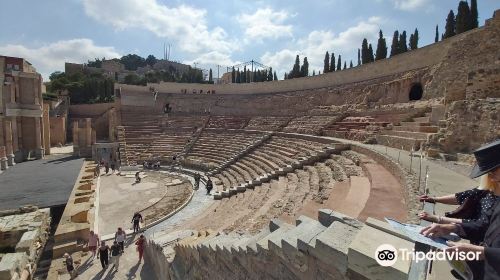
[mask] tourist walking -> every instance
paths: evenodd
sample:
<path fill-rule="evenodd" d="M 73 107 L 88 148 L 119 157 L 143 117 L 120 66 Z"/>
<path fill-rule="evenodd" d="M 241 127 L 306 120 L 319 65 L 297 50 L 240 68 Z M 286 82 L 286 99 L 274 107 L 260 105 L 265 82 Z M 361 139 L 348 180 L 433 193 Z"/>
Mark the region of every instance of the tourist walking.
<path fill-rule="evenodd" d="M 106 175 L 108 174 L 109 170 L 109 163 L 107 162 L 105 162 L 104 167 L 105 167 L 105 171 Z"/>
<path fill-rule="evenodd" d="M 139 212 L 135 212 L 137 213 L 134 213 L 132 220 L 134 233 L 136 233 L 140 231 L 140 222 L 141 224 L 143 222 L 143 218 L 141 214 Z"/>
<path fill-rule="evenodd" d="M 119 246 L 120 246 L 121 252 L 125 251 L 124 250 L 124 244 L 126 237 L 126 233 L 120 226 L 115 234 L 115 241 L 117 241 Z"/>
<path fill-rule="evenodd" d="M 121 252 L 121 248 L 117 241 L 114 241 L 112 246 L 111 247 L 111 262 L 113 263 L 115 271 L 118 271 L 119 267 Z"/>
<path fill-rule="evenodd" d="M 70 279 L 74 279 L 76 276 L 76 272 L 73 260 L 70 254 L 66 253 L 64 255 L 65 260 L 65 264 L 69 275 L 70 275 Z"/>
<path fill-rule="evenodd" d="M 194 179 L 195 183 L 194 189 L 197 190 L 199 189 L 199 185 L 201 178 L 201 177 L 199 173 L 195 173 L 194 175 Z"/>
<path fill-rule="evenodd" d="M 87 242 L 89 250 L 92 252 L 92 259 L 94 259 L 96 255 L 97 245 L 98 247 L 99 241 L 99 237 L 94 231 L 90 231 L 89 235 L 88 242 Z"/>
<path fill-rule="evenodd" d="M 136 172 L 135 177 L 135 181 L 136 183 L 140 183 L 141 181 L 140 172 Z"/>
<path fill-rule="evenodd" d="M 115 170 L 116 167 L 115 162 L 113 159 L 111 162 L 111 166 L 110 164 L 111 168 L 112 174 L 114 174 Z"/>
<path fill-rule="evenodd" d="M 144 250 L 146 244 L 146 240 L 144 236 L 144 235 L 141 234 L 139 238 L 135 243 L 136 247 L 137 245 L 137 250 L 139 254 L 139 264 L 142 261 Z"/>
<path fill-rule="evenodd" d="M 213 184 L 210 178 L 208 178 L 206 185 L 207 195 L 210 195 L 210 193 L 213 188 Z"/>
<path fill-rule="evenodd" d="M 97 258 L 100 259 L 102 269 L 106 269 L 106 268 L 109 264 L 109 255 L 108 253 L 110 250 L 109 246 L 105 244 L 105 241 L 101 241 L 101 245 L 98 250 L 98 253 Z"/>

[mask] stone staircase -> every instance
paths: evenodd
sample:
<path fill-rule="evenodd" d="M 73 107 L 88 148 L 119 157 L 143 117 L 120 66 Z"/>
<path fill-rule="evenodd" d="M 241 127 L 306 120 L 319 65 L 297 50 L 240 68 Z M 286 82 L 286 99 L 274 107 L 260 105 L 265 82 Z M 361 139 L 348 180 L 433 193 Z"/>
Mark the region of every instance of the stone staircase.
<path fill-rule="evenodd" d="M 399 248 L 413 249 L 414 244 L 395 232 L 385 223 L 378 220 L 369 219 L 366 224 L 347 216 L 328 209 L 320 209 L 316 220 L 302 215 L 292 225 L 276 219 L 271 221 L 268 227 L 254 235 L 205 231 L 181 235 L 172 234 L 156 237 L 150 240 L 146 250 L 146 256 L 156 273 L 158 279 L 407 279 L 410 262 L 398 258 L 396 264 L 390 267 L 379 266 L 374 258 L 376 249 L 379 245 L 387 243 Z M 155 238 L 161 239 L 161 244 L 155 242 Z"/>
<path fill-rule="evenodd" d="M 424 115 L 425 116 L 412 118 L 412 121 L 400 122 L 398 126 L 393 126 L 392 130 L 382 130 L 380 135 L 376 135 L 377 143 L 382 145 L 404 150 L 411 151 L 411 150 L 418 151 L 421 146 L 425 146 L 432 134 L 438 133 L 439 127 L 431 121 L 431 113 L 429 112 Z"/>

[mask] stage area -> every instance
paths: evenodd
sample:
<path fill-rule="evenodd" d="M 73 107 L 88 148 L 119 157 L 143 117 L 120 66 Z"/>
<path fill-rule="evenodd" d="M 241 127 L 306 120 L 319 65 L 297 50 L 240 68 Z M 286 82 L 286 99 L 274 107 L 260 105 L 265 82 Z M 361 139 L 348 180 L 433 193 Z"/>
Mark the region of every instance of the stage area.
<path fill-rule="evenodd" d="M 4 171 L 0 175 L 0 210 L 11 209 L 30 204 L 40 207 L 40 208 L 66 204 L 82 166 L 83 162 L 83 158 L 74 157 L 68 154 L 48 155 L 45 159 L 23 162 L 15 165 Z"/>

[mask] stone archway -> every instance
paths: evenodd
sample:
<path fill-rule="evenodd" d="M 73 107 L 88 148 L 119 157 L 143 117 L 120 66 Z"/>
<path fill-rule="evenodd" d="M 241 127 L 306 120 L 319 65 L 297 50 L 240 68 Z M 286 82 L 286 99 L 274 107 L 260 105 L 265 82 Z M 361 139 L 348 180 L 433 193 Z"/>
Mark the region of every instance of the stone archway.
<path fill-rule="evenodd" d="M 412 101 L 420 100 L 422 98 L 423 94 L 423 88 L 421 84 L 422 83 L 413 83 L 411 87 L 409 93 L 409 100 Z"/>

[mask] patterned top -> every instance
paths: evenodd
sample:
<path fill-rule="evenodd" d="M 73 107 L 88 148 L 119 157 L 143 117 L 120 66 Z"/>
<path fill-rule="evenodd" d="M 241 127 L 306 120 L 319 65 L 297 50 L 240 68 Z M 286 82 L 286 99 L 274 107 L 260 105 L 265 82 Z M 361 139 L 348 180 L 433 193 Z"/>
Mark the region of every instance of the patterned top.
<path fill-rule="evenodd" d="M 493 192 L 485 190 L 480 190 L 476 188 L 472 188 L 474 189 L 467 190 L 463 192 L 456 193 L 455 196 L 459 204 L 462 205 L 467 197 L 482 195 L 484 191 L 488 193 L 482 197 L 474 212 L 475 213 L 471 219 L 461 219 L 465 222 L 469 222 L 477 220 L 485 222 L 488 222 L 488 219 L 485 213 L 494 206 L 495 202 L 499 199 L 499 196 L 495 195 Z"/>

